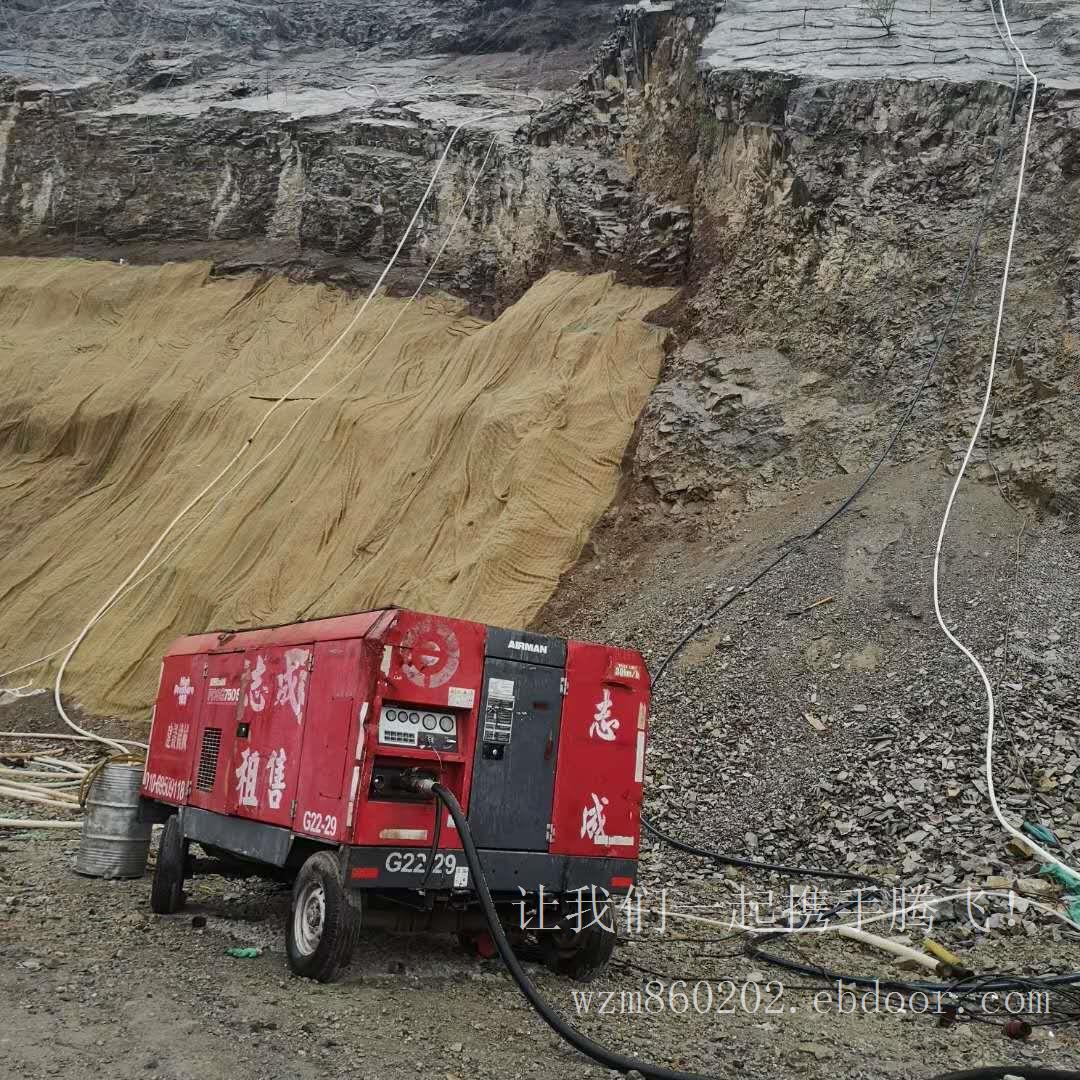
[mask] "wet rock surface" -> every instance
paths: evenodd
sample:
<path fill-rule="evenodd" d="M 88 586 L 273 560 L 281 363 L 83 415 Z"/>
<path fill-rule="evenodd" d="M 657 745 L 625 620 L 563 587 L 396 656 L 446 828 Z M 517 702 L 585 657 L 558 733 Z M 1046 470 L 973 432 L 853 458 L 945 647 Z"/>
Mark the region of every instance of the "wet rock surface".
<path fill-rule="evenodd" d="M 991 7 L 966 0 L 938 0 L 932 6 L 911 4 L 854 5 L 839 7 L 824 0 L 810 0 L 796 10 L 779 0 L 726 0 L 704 45 L 711 66 L 803 73 L 837 79 L 895 76 L 911 79 L 962 81 L 993 79 L 1006 82 L 1014 77 L 1015 65 L 1001 42 Z M 1074 0 L 1053 0 L 1037 4 L 1014 3 L 1006 8 L 1013 37 L 1031 67 L 1052 84 L 1075 89 L 1080 85 L 1076 30 L 1080 9 Z M 997 24 L 1003 36 L 1004 26 L 999 17 Z"/>

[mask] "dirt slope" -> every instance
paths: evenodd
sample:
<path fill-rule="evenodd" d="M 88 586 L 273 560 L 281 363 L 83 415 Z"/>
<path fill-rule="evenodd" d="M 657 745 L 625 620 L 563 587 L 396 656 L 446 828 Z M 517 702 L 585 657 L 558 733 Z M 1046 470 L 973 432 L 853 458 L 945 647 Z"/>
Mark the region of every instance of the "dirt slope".
<path fill-rule="evenodd" d="M 472 319 L 461 303 L 442 296 L 418 303 L 371 359 L 364 358 L 405 301 L 381 298 L 332 358 L 264 428 L 249 455 L 218 490 L 227 490 L 316 397 L 353 372 L 306 417 L 290 442 L 218 509 L 210 498 L 176 532 L 177 539 L 209 509 L 209 519 L 180 554 L 129 597 L 88 640 L 71 667 L 70 691 L 91 709 L 133 714 L 148 707 L 163 646 L 181 631 L 282 621 L 395 602 L 507 624 L 523 624 L 542 606 L 616 492 L 621 458 L 662 362 L 663 333 L 641 321 L 671 293 L 614 286 L 610 277 L 552 274 L 491 325 Z M 205 263 L 142 269 L 76 260 L 0 260 L 0 377 L 7 389 L 0 416 L 0 639 L 3 669 L 67 643 L 129 571 L 180 507 L 228 462 L 276 396 L 285 392 L 347 324 L 360 302 L 329 289 L 249 277 L 212 281 Z"/>

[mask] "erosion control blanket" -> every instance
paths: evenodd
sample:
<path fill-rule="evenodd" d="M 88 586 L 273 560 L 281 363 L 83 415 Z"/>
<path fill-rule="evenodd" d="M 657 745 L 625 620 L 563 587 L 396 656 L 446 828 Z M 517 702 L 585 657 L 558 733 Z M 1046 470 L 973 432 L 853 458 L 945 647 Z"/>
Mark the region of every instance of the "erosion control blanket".
<path fill-rule="evenodd" d="M 367 356 L 406 301 L 380 297 L 337 352 L 275 415 L 236 468 L 177 528 L 158 556 L 212 510 L 185 546 L 111 610 L 78 651 L 65 678 L 69 694 L 91 710 L 144 716 L 153 696 L 161 653 L 181 633 L 283 622 L 395 603 L 511 626 L 527 623 L 549 596 L 616 492 L 622 456 L 662 362 L 663 333 L 643 321 L 671 292 L 617 287 L 609 276 L 550 275 L 491 324 L 472 318 L 462 302 L 440 295 L 414 304 L 383 346 Z M 278 278 L 211 279 L 205 263 L 138 268 L 71 260 L 0 259 L 0 671 L 70 642 L 180 509 L 236 453 L 271 403 L 298 379 L 348 324 L 362 300 L 323 286 L 300 286 Z M 214 503 L 318 397 L 348 373 L 348 378 L 304 418 L 285 445 L 219 506 Z M 49 673 L 40 667 L 29 674 L 40 685 Z"/>

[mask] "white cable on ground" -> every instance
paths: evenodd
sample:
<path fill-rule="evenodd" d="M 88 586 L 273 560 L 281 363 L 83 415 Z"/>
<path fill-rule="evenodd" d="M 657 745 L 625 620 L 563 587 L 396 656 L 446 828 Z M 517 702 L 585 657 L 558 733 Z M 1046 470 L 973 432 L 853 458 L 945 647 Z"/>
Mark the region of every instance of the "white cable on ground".
<path fill-rule="evenodd" d="M 0 695 L 9 695 L 14 699 L 24 698 L 37 695 L 45 691 L 39 688 L 35 688 L 33 683 L 29 682 L 17 687 L 10 687 L 0 688 Z"/>
<path fill-rule="evenodd" d="M 61 774 L 46 774 L 18 775 L 22 770 L 5 770 L 0 772 L 0 787 L 17 787 L 32 792 L 36 792 L 48 795 L 66 795 L 65 789 L 78 788 L 84 779 L 71 776 L 66 777 Z M 50 778 L 45 780 L 32 778 L 36 776 L 46 775 Z"/>
<path fill-rule="evenodd" d="M 61 771 L 73 773 L 77 775 L 84 775 L 90 768 L 79 763 L 65 761 L 55 758 L 39 755 L 31 759 L 36 763 L 50 765 Z"/>
<path fill-rule="evenodd" d="M 78 784 L 78 780 L 74 778 L 68 778 L 66 774 L 53 770 L 36 770 L 29 768 L 16 768 L 4 766 L 0 768 L 0 782 L 4 782 L 3 777 L 10 776 L 25 780 L 35 780 L 56 781 L 60 783 L 71 783 Z"/>
<path fill-rule="evenodd" d="M 54 685 L 54 703 L 58 714 L 74 732 L 123 752 L 126 746 L 133 745 L 146 749 L 145 743 L 123 742 L 98 735 L 77 725 L 65 711 L 61 697 L 62 680 L 68 664 L 82 642 L 160 547 L 183 517 L 214 488 L 247 452 L 268 421 L 286 400 L 291 397 L 317 372 L 355 328 L 391 272 L 432 193 L 458 134 L 465 128 L 506 114 L 514 110 L 503 109 L 463 121 L 454 129 L 438 162 L 422 198 L 395 251 L 358 312 L 353 316 L 348 325 L 304 376 L 278 398 L 267 410 L 239 450 L 229 461 L 175 516 L 124 580 L 95 613 L 68 648 L 58 669 Z"/>
<path fill-rule="evenodd" d="M 1032 81 L 1032 87 L 1023 143 L 1017 187 L 1004 268 L 988 375 L 982 407 L 962 464 L 950 492 L 935 549 L 933 568 L 933 603 L 937 622 L 952 644 L 963 653 L 978 673 L 986 694 L 988 715 L 985 749 L 985 768 L 988 796 L 993 813 L 1006 832 L 1048 863 L 1079 878 L 1078 873 L 1005 819 L 997 799 L 993 773 L 993 756 L 995 725 L 995 698 L 990 680 L 982 664 L 974 654 L 948 627 L 941 612 L 939 589 L 940 563 L 942 548 L 954 502 L 979 439 L 991 402 L 1013 254 L 1021 206 L 1026 169 L 1039 83 L 1038 78 L 1028 65 L 1023 53 L 1013 38 L 1003 0 L 997 0 L 1001 5 L 1001 13 L 1007 38 L 1006 47 L 1014 49 L 1021 65 Z"/>
<path fill-rule="evenodd" d="M 53 733 L 10 731 L 0 731 L 0 738 L 7 738 L 19 740 L 26 739 L 38 739 L 46 741 L 63 741 L 80 742 L 95 741 L 92 736 L 71 735 L 64 733 Z M 59 649 L 51 655 L 56 655 L 63 649 Z"/>
<path fill-rule="evenodd" d="M 32 819 L 17 819 L 0 817 L 0 828 L 27 829 L 55 829 L 68 828 L 77 830 L 83 828 L 83 819 L 78 819 L 69 821 Z"/>
<path fill-rule="evenodd" d="M 63 801 L 38 795 L 20 788 L 0 788 L 0 799 L 7 801 L 18 801 L 50 807 L 75 811 L 79 809 L 77 801 Z"/>

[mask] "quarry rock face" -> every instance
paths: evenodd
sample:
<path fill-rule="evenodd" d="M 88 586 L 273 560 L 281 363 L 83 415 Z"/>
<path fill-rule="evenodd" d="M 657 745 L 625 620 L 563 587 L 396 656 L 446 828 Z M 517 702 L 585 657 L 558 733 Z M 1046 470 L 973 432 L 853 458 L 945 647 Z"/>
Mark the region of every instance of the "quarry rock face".
<path fill-rule="evenodd" d="M 603 36 L 620 4 L 611 0 L 307 0 L 301 5 L 282 4 L 277 0 L 87 0 L 60 8 L 48 0 L 21 0 L 5 12 L 5 28 L 13 39 L 11 63 L 33 68 L 32 60 L 60 62 L 74 70 L 115 72 L 116 66 L 154 59 L 154 53 L 168 46 L 182 46 L 186 54 L 212 66 L 227 54 L 261 61 L 286 48 L 346 46 L 354 50 L 377 50 L 385 57 L 415 56 L 435 52 L 479 53 L 527 48 L 550 49 L 578 39 Z"/>
<path fill-rule="evenodd" d="M 146 47 L 107 77 L 70 43 L 72 77 L 36 78 L 13 52 L 0 83 L 0 251 L 22 254 L 72 253 L 137 261 L 213 258 L 219 272 L 256 267 L 361 286 L 374 279 L 397 244 L 455 127 L 465 121 L 391 284 L 402 290 L 415 283 L 453 230 L 431 282 L 496 311 L 551 269 L 616 270 L 624 280 L 685 288 L 672 320 L 685 344 L 672 355 L 641 424 L 633 474 L 645 492 L 668 508 L 706 514 L 772 500 L 793 484 L 859 472 L 883 449 L 928 369 L 927 389 L 891 454 L 894 461 L 936 452 L 945 474 L 957 467 L 981 399 L 1028 97 L 981 13 L 946 4 L 943 24 L 977 43 L 958 60 L 942 38 L 939 78 L 905 67 L 928 31 L 916 17 L 887 36 L 857 21 L 833 34 L 818 71 L 784 43 L 799 35 L 768 7 L 690 2 L 619 5 L 577 4 L 412 3 L 397 21 L 375 2 L 349 21 L 333 2 L 313 4 L 311 19 L 294 20 L 265 5 L 185 7 L 184 22 L 166 4 Z M 1068 47 L 1048 44 L 1047 22 L 1023 17 L 1015 32 L 1051 72 L 1039 99 L 991 428 L 979 469 L 988 482 L 1000 477 L 1042 503 L 1065 507 L 1077 489 L 1076 382 L 1080 152 L 1080 65 Z M 769 24 L 769 41 L 754 53 L 746 29 L 759 14 Z M 977 255 L 965 271 L 985 205 L 988 209 Z M 824 18 L 816 1 L 807 5 L 807 26 Z M 80 31 L 106 43 L 106 23 Z M 879 78 L 856 77 L 864 59 Z"/>
<path fill-rule="evenodd" d="M 159 251 L 167 257 L 215 256 L 224 267 L 255 264 L 361 282 L 389 257 L 423 196 L 436 161 L 458 122 L 483 113 L 441 102 L 385 102 L 370 116 L 353 109 L 347 100 L 325 104 L 297 92 L 287 113 L 273 106 L 242 108 L 223 103 L 183 112 L 124 106 L 105 111 L 66 108 L 52 96 L 9 104 L 0 123 L 0 140 L 6 138 L 2 210 L 8 250 L 47 251 L 51 244 L 114 257 Z M 544 271 L 552 243 L 587 263 L 610 253 L 615 240 L 596 225 L 607 213 L 583 192 L 611 191 L 614 204 L 626 201 L 627 176 L 599 161 L 559 162 L 554 151 L 533 152 L 515 139 L 513 119 L 464 130 L 453 145 L 438 187 L 408 245 L 402 266 L 414 270 L 425 268 L 482 167 L 485 174 L 439 269 L 438 283 L 475 294 L 521 290 Z M 487 99 L 488 112 L 515 101 Z"/>

